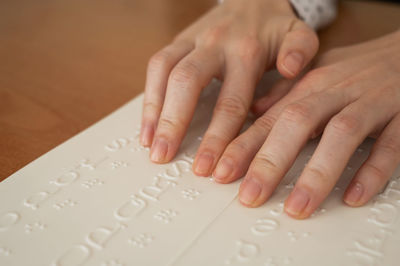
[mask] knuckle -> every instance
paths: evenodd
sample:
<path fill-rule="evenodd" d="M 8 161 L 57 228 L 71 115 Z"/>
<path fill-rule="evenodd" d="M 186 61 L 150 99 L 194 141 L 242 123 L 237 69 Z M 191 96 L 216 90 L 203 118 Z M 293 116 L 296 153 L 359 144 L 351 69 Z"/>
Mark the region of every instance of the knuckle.
<path fill-rule="evenodd" d="M 346 78 L 332 85 L 332 87 L 333 89 L 338 88 L 344 88 L 355 87 L 353 86 L 359 82 L 359 81 L 358 77 L 348 77 L 350 78 Z"/>
<path fill-rule="evenodd" d="M 327 129 L 331 131 L 336 132 L 340 135 L 344 135 L 351 136 L 357 135 L 362 127 L 362 124 L 360 118 L 354 115 L 350 114 L 337 114 L 339 115 L 334 116 L 328 124 Z"/>
<path fill-rule="evenodd" d="M 254 124 L 256 127 L 257 128 L 261 129 L 262 131 L 271 130 L 276 121 L 276 119 L 270 115 L 264 114 L 264 115 L 257 119 Z"/>
<path fill-rule="evenodd" d="M 395 158 L 396 158 L 400 157 L 400 144 L 398 138 L 398 136 L 386 136 L 383 138 L 378 138 L 374 148 L 380 150 L 389 155 Z"/>
<path fill-rule="evenodd" d="M 382 84 L 380 89 L 379 89 L 375 92 L 377 97 L 382 97 L 382 95 L 384 95 L 389 99 L 400 99 L 400 92 L 399 88 L 395 85 L 396 83 L 391 80 L 389 82 L 392 84 Z M 386 71 L 389 72 L 389 71 L 390 70 Z"/>
<path fill-rule="evenodd" d="M 382 170 L 382 169 L 378 167 L 374 164 L 370 162 L 367 162 L 364 166 L 366 170 L 372 174 L 372 176 L 373 176 L 382 182 L 386 182 L 389 178 L 389 175 Z"/>
<path fill-rule="evenodd" d="M 165 116 L 160 118 L 158 124 L 158 128 L 163 128 L 169 130 L 183 129 L 185 127 L 185 123 L 179 119 L 166 117 Z"/>
<path fill-rule="evenodd" d="M 283 111 L 281 115 L 281 118 L 286 121 L 298 123 L 302 123 L 306 121 L 310 120 L 313 111 L 310 106 L 304 103 L 298 102 L 294 102 L 296 103 L 289 104 Z"/>
<path fill-rule="evenodd" d="M 221 40 L 226 34 L 229 29 L 226 24 L 218 24 L 220 25 L 215 25 L 205 30 L 199 37 L 197 41 L 198 45 L 208 46 L 206 47 L 213 46 L 219 44 Z"/>
<path fill-rule="evenodd" d="M 319 46 L 319 39 L 316 33 L 307 26 L 298 29 L 294 31 L 292 31 L 288 33 L 289 41 L 302 40 L 306 40 L 307 45 L 311 50 L 316 52 Z M 305 23 L 301 21 L 300 23 Z"/>
<path fill-rule="evenodd" d="M 321 67 L 311 70 L 305 74 L 303 78 L 297 83 L 293 89 L 297 91 L 305 91 L 308 93 L 312 93 L 316 91 L 317 91 L 322 88 L 315 88 L 314 84 L 318 83 L 318 85 L 320 81 L 325 79 L 326 75 L 329 74 L 329 70 L 325 67 Z"/>
<path fill-rule="evenodd" d="M 214 150 L 216 147 L 220 147 L 221 145 L 225 145 L 225 143 L 229 140 L 222 134 L 220 134 L 210 133 L 208 131 L 204 137 L 204 141 L 205 145 Z"/>
<path fill-rule="evenodd" d="M 192 39 L 190 35 L 187 34 L 187 32 L 183 31 L 174 36 L 172 40 L 171 44 L 186 43 L 192 43 Z"/>
<path fill-rule="evenodd" d="M 153 102 L 144 102 L 144 104 L 143 104 L 145 112 L 159 111 L 161 106 Z"/>
<path fill-rule="evenodd" d="M 261 42 L 258 38 L 251 36 L 246 36 L 236 41 L 234 45 L 235 54 L 245 62 L 249 61 L 253 61 L 259 58 L 262 54 L 263 50 L 263 46 Z"/>
<path fill-rule="evenodd" d="M 168 53 L 165 49 L 158 52 L 151 57 L 148 64 L 149 70 L 152 71 L 162 68 L 164 68 L 168 66 L 171 56 L 169 52 Z"/>
<path fill-rule="evenodd" d="M 240 97 L 234 96 L 230 96 L 228 97 L 224 97 L 219 100 L 216 106 L 215 112 L 216 110 L 216 112 L 225 114 L 229 116 L 236 117 L 241 117 L 241 118 L 246 116 L 248 111 L 248 107 Z"/>
<path fill-rule="evenodd" d="M 229 148 L 235 151 L 235 154 L 241 154 L 242 157 L 244 153 L 245 154 L 249 152 L 249 149 L 248 144 L 239 137 L 232 141 L 232 142 Z"/>
<path fill-rule="evenodd" d="M 200 68 L 197 63 L 191 60 L 185 60 L 187 61 L 183 62 L 176 67 L 175 67 L 171 73 L 171 81 L 177 83 L 184 83 L 195 80 L 201 73 Z"/>
<path fill-rule="evenodd" d="M 315 166 L 307 166 L 305 170 L 307 174 L 306 177 L 306 183 L 307 183 L 309 187 L 316 189 L 323 187 L 330 186 L 331 182 L 332 184 L 332 179 L 324 168 Z"/>
<path fill-rule="evenodd" d="M 254 164 L 256 165 L 260 165 L 264 168 L 266 168 L 270 170 L 275 169 L 279 169 L 278 163 L 276 161 L 271 155 L 264 153 L 258 153 L 254 160 Z"/>

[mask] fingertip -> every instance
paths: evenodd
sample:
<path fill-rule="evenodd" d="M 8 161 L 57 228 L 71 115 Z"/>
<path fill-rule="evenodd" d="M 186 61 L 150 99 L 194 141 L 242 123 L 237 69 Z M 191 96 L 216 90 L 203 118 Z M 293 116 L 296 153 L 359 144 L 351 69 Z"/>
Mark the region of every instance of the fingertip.
<path fill-rule="evenodd" d="M 229 183 L 232 178 L 231 177 L 234 171 L 234 164 L 231 158 L 224 157 L 222 158 L 221 158 L 216 167 L 213 173 L 213 176 L 215 180 L 219 183 Z"/>
<path fill-rule="evenodd" d="M 345 203 L 349 206 L 354 207 L 358 207 L 363 205 L 365 203 L 361 201 L 361 200 L 364 193 L 364 186 L 359 182 L 355 182 L 350 184 L 345 193 L 343 199 Z"/>
<path fill-rule="evenodd" d="M 155 163 L 162 164 L 167 163 L 173 159 L 174 154 L 172 154 L 172 146 L 171 144 L 166 138 L 162 137 L 155 137 L 152 144 L 150 152 L 150 160 Z"/>
<path fill-rule="evenodd" d="M 142 127 L 141 126 L 140 139 L 140 144 L 145 147 L 150 147 L 152 144 L 153 139 L 154 135 L 154 126 L 148 123 L 144 123 Z"/>
<path fill-rule="evenodd" d="M 287 33 L 282 43 L 281 47 L 279 51 L 277 62 L 277 67 L 280 74 L 289 79 L 292 79 L 298 76 L 302 71 L 309 63 L 317 53 L 319 46 L 319 40 L 317 35 L 314 30 L 313 30 L 301 22 L 297 22 L 291 31 Z"/>
<path fill-rule="evenodd" d="M 257 175 L 247 173 L 247 174 L 240 186 L 239 191 L 239 195 L 238 197 L 241 204 L 247 207 L 254 208 L 261 206 L 270 198 L 276 186 L 266 184 L 265 180 L 259 177 L 256 177 Z"/>
<path fill-rule="evenodd" d="M 295 214 L 291 213 L 287 210 L 285 208 L 285 213 L 290 217 L 297 220 L 302 220 L 306 219 L 310 217 L 310 215 L 303 213 L 299 214 Z"/>
<path fill-rule="evenodd" d="M 310 196 L 308 192 L 304 189 L 300 187 L 295 187 L 294 189 L 286 200 L 284 209 L 287 214 L 291 217 L 297 219 L 303 219 L 309 217 L 310 215 L 306 210 L 308 205 L 310 201 Z"/>
<path fill-rule="evenodd" d="M 258 181 L 254 178 L 245 178 L 240 187 L 239 194 L 239 200 L 244 206 L 249 207 L 255 207 L 256 205 L 257 200 L 259 197 L 262 191 L 262 186 L 259 181 Z"/>
<path fill-rule="evenodd" d="M 196 157 L 193 164 L 193 171 L 197 176 L 201 176 L 206 177 L 210 176 L 212 172 L 212 168 L 214 163 L 215 158 L 212 153 L 208 152 L 200 152 Z"/>

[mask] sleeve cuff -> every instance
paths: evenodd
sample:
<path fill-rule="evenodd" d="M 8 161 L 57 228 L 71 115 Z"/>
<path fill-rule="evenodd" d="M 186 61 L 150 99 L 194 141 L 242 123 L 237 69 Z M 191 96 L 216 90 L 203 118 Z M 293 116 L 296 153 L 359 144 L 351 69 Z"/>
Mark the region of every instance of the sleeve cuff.
<path fill-rule="evenodd" d="M 317 30 L 326 26 L 333 22 L 337 15 L 337 5 L 336 0 L 289 0 L 292 5 L 297 12 L 299 17 L 308 25 L 314 29 Z"/>

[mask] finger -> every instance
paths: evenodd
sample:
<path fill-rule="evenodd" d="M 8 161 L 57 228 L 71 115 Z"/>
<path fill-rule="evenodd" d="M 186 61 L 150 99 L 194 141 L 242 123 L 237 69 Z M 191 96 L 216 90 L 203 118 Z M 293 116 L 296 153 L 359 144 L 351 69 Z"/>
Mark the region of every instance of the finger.
<path fill-rule="evenodd" d="M 255 121 L 255 123 L 229 144 L 218 162 L 213 174 L 213 176 L 218 183 L 229 183 L 240 178 L 245 174 L 252 159 L 262 145 L 271 129 L 276 121 L 278 112 L 269 110 L 269 111 Z"/>
<path fill-rule="evenodd" d="M 297 156 L 310 137 L 313 132 L 326 117 L 330 117 L 349 103 L 344 91 L 331 90 L 312 95 L 288 105 L 283 110 L 262 147 L 257 154 L 251 164 L 244 181 L 240 189 L 239 199 L 244 205 L 252 207 L 258 206 L 264 203 L 270 196 L 294 162 Z"/>
<path fill-rule="evenodd" d="M 210 176 L 219 158 L 226 147 L 238 134 L 247 116 L 248 112 L 254 93 L 254 89 L 263 69 L 262 65 L 264 62 L 260 47 L 256 48 L 248 47 L 242 56 L 226 56 L 227 62 L 226 76 L 218 98 L 210 125 L 205 134 L 194 161 L 193 170 L 196 175 L 205 176 Z"/>
<path fill-rule="evenodd" d="M 303 22 L 296 19 L 290 31 L 285 36 L 277 57 L 277 67 L 279 71 L 284 77 L 289 78 L 293 78 L 297 76 L 307 64 L 311 61 L 318 51 L 319 43 L 316 33 Z"/>
<path fill-rule="evenodd" d="M 393 107 L 382 103 L 386 101 L 376 101 L 377 98 L 375 94 L 374 97 L 365 97 L 349 105 L 338 114 L 331 119 L 327 125 L 317 148 L 309 162 L 299 178 L 294 189 L 289 196 L 285 203 L 285 210 L 290 216 L 300 219 L 310 216 L 315 209 L 319 206 L 329 193 L 341 175 L 343 171 L 354 151 L 374 128 L 382 121 L 387 121 L 387 115 Z"/>
<path fill-rule="evenodd" d="M 312 93 L 324 91 L 330 88 L 347 88 L 349 97 L 354 99 L 358 98 L 364 93 L 365 89 L 371 86 L 370 79 L 365 79 L 365 74 L 370 75 L 363 71 L 354 74 L 348 67 L 352 67 L 352 64 L 347 64 L 343 65 L 336 65 L 328 67 L 323 67 L 309 71 L 300 81 L 296 83 L 290 93 L 299 93 L 300 95 L 306 93 Z M 311 137 L 313 139 L 321 135 L 326 125 L 329 121 L 329 117 L 324 121 L 322 121 L 318 128 L 314 132 Z M 357 87 L 356 87 L 352 84 L 357 84 Z M 375 132 L 371 132 L 371 134 L 376 134 Z"/>
<path fill-rule="evenodd" d="M 264 113 L 277 102 L 288 93 L 294 84 L 295 82 L 294 80 L 290 80 L 284 79 L 283 78 L 279 80 L 268 90 L 266 94 L 254 101 L 251 107 L 251 111 L 258 117 L 262 115 Z"/>
<path fill-rule="evenodd" d="M 176 153 L 191 120 L 201 91 L 219 71 L 221 65 L 220 58 L 215 50 L 195 49 L 188 55 L 178 63 L 172 71 L 168 81 L 167 91 L 164 104 L 157 127 L 149 158 L 154 162 L 159 163 L 164 163 L 170 161 Z"/>
<path fill-rule="evenodd" d="M 400 116 L 398 113 L 393 120 L 389 123 L 375 143 L 371 152 L 367 160 L 363 164 L 356 174 L 346 191 L 344 197 L 344 201 L 349 205 L 354 207 L 363 205 L 366 203 L 383 188 L 399 164 L 400 162 L 400 140 L 399 136 L 400 130 Z"/>
<path fill-rule="evenodd" d="M 228 183 L 238 179 L 245 175 L 250 164 L 255 155 L 263 144 L 279 115 L 287 105 L 307 96 L 308 92 L 305 90 L 292 90 L 269 109 L 260 117 L 255 122 L 255 123 L 228 145 L 218 163 L 213 175 L 216 181 L 222 183 Z"/>
<path fill-rule="evenodd" d="M 151 146 L 155 130 L 164 100 L 168 77 L 173 67 L 194 48 L 193 43 L 180 41 L 166 47 L 154 55 L 150 60 L 148 65 L 144 98 L 140 138 L 141 144 L 146 147 Z"/>

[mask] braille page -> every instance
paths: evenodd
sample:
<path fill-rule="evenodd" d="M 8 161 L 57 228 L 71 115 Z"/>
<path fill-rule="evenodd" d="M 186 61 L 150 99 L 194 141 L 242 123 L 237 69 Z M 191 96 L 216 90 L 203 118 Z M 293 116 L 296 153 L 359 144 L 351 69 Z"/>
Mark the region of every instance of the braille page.
<path fill-rule="evenodd" d="M 134 265 L 353 265 L 398 265 L 400 240 L 400 187 L 399 168 L 383 192 L 366 206 L 359 208 L 349 208 L 342 203 L 341 197 L 348 182 L 368 154 L 371 145 L 368 141 L 362 144 L 355 153 L 339 182 L 329 197 L 310 219 L 299 221 L 287 217 L 283 211 L 283 202 L 293 187 L 296 179 L 311 155 L 317 143 L 313 141 L 306 146 L 294 165 L 270 200 L 260 208 L 249 209 L 240 205 L 237 200 L 238 182 L 227 185 L 218 184 L 210 178 L 197 177 L 190 172 L 194 155 L 210 120 L 219 84 L 215 82 L 204 90 L 193 121 L 177 157 L 170 163 L 163 165 L 152 164 L 148 157 L 149 150 L 140 146 L 138 138 L 142 104 L 142 95 L 133 100 L 109 116 L 38 159 L 0 183 L 0 265 L 92 265 L 111 266 Z"/>

